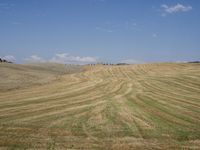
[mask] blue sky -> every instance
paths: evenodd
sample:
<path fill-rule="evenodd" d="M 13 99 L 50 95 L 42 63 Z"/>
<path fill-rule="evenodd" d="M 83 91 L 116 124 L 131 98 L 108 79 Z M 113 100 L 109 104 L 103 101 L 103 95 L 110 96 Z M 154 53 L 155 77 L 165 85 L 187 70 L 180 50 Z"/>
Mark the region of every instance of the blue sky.
<path fill-rule="evenodd" d="M 66 63 L 91 63 L 99 61 L 108 62 L 130 62 L 134 63 L 145 62 L 188 61 L 195 60 L 199 60 L 200 56 L 200 0 L 0 0 L 0 56 L 14 61 L 20 63 L 39 61 L 41 62 L 50 61 Z"/>

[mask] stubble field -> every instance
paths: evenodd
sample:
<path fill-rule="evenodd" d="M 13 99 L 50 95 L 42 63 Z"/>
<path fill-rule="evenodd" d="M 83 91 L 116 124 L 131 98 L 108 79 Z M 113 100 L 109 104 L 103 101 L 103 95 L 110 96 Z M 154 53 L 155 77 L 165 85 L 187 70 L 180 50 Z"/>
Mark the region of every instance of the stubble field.
<path fill-rule="evenodd" d="M 43 69 L 36 68 L 31 74 L 31 66 L 25 68 L 19 75 L 19 70 L 17 64 L 15 70 L 12 68 L 14 64 L 0 65 L 1 74 L 0 79 L 0 149 L 72 149 L 91 150 L 95 149 L 110 150 L 153 149 L 200 149 L 200 65 L 189 63 L 156 63 L 154 64 L 148 64 L 117 66 L 104 66 L 100 65 L 92 66 L 84 66 L 73 71 L 66 71 L 65 65 L 62 71 L 55 70 L 56 66 Z M 30 74 L 26 74 L 26 68 L 30 68 L 29 69 Z M 51 71 L 47 71 L 50 68 Z"/>

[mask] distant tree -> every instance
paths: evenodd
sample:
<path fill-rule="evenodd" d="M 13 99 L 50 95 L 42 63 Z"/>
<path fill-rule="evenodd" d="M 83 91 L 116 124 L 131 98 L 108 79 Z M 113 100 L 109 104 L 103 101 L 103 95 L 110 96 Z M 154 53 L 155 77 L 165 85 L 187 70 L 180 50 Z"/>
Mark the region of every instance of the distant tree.
<path fill-rule="evenodd" d="M 7 63 L 13 63 L 10 61 L 8 61 L 4 59 L 0 58 L 0 62 Z"/>
<path fill-rule="evenodd" d="M 115 65 L 129 65 L 126 63 L 118 63 Z"/>
<path fill-rule="evenodd" d="M 190 63 L 200 63 L 200 61 L 190 61 L 192 62 L 187 62 Z"/>

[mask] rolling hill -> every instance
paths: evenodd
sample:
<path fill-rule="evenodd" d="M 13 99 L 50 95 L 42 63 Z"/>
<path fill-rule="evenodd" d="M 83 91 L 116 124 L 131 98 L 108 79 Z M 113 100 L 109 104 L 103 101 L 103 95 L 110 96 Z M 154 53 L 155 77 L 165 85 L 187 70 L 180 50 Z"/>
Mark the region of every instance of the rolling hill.
<path fill-rule="evenodd" d="M 100 65 L 92 66 L 85 66 L 74 69 L 73 66 L 69 66 L 67 71 L 65 66 L 56 64 L 53 67 L 48 65 L 13 65 L 15 64 L 0 65 L 0 149 L 88 149 L 116 150 L 149 149 L 200 149 L 200 64 L 184 63 L 155 63 L 153 64 L 127 65 L 121 66 L 104 66 Z"/>
<path fill-rule="evenodd" d="M 74 73 L 82 71 L 81 70 L 81 66 L 75 65 L 72 66 L 54 63 L 46 63 L 24 64 L 26 65 L 18 64 L 0 63 L 0 91 L 2 91 L 20 88 L 22 87 L 26 87 L 34 85 L 39 85 L 51 82 L 52 81 L 59 79 L 60 76 L 64 74 Z"/>

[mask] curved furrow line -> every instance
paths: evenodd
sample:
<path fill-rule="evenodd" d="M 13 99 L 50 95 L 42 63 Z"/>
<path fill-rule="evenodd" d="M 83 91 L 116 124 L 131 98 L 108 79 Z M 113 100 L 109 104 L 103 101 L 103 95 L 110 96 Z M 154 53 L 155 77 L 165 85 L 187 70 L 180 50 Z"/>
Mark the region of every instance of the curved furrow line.
<path fill-rule="evenodd" d="M 199 92 L 200 92 L 200 89 L 198 88 L 196 88 L 192 86 L 188 86 L 188 83 L 186 82 L 187 83 L 181 82 L 176 81 L 176 79 L 170 80 L 172 79 L 168 80 L 170 79 L 163 79 L 161 80 L 157 80 L 157 82 L 161 82 L 161 84 L 163 84 L 167 86 L 167 85 L 182 91 L 185 92 L 196 92 L 194 93 Z"/>
<path fill-rule="evenodd" d="M 94 99 L 99 98 L 103 98 L 104 96 L 104 95 L 99 93 L 99 94 L 96 95 L 95 96 L 93 92 L 91 95 L 85 95 L 85 98 L 83 95 L 76 97 L 72 97 L 71 99 L 69 95 L 69 99 L 65 99 L 61 98 L 58 102 L 58 99 L 54 99 L 54 101 L 50 102 L 48 101 L 40 103 L 34 103 L 29 105 L 25 105 L 15 108 L 1 110 L 0 118 L 2 119 L 2 116 L 7 118 L 8 117 L 11 115 L 13 115 L 17 116 L 24 113 L 28 113 L 30 112 L 43 110 L 48 109 L 51 107 L 53 108 L 57 108 L 59 106 L 70 106 L 71 104 L 86 103 L 92 101 Z M 93 99 L 90 98 L 92 97 Z"/>
<path fill-rule="evenodd" d="M 145 65 L 136 65 L 135 68 L 134 73 L 135 71 L 136 76 L 141 75 L 146 75 L 146 72 L 143 71 L 143 66 Z"/>
<path fill-rule="evenodd" d="M 0 92 L 0 100 L 4 98 L 9 96 L 11 97 L 16 96 L 20 93 L 21 96 L 26 95 L 24 96 L 29 96 L 29 94 L 35 94 L 44 93 L 44 95 L 50 93 L 50 91 L 53 92 L 57 92 L 55 88 L 55 87 L 60 86 L 62 85 L 65 89 L 72 88 L 74 85 L 74 89 L 75 87 L 76 89 L 78 84 L 79 86 L 82 82 L 83 84 L 87 83 L 88 80 L 83 79 L 80 74 L 82 74 L 83 73 L 79 73 L 75 74 L 71 74 L 63 75 L 60 80 L 57 80 L 57 82 L 53 82 L 48 84 L 40 85 L 42 86 L 37 86 L 29 87 L 25 89 L 15 90 L 12 91 L 13 94 L 11 96 L 9 91 L 2 94 Z M 73 82 L 73 78 L 76 78 L 77 81 L 75 82 Z"/>
<path fill-rule="evenodd" d="M 108 97 L 106 97 L 104 98 L 109 100 L 107 101 L 106 102 L 104 106 L 104 109 L 102 111 L 108 110 L 109 112 L 110 110 L 113 106 L 109 104 L 113 98 L 114 95 L 109 97 L 111 97 L 110 101 Z M 106 115 L 102 115 L 98 114 L 97 116 L 98 118 L 96 118 L 96 115 L 92 117 L 94 121 L 95 120 L 99 120 L 99 119 L 98 115 L 99 116 L 101 116 L 100 119 L 101 119 L 100 123 L 101 125 L 103 121 L 104 123 L 108 121 L 110 119 L 104 116 Z M 110 123 L 106 125 L 108 128 L 112 127 L 113 128 L 114 127 L 112 123 L 113 122 Z M 102 108 L 102 105 L 98 107 L 99 108 L 95 108 L 93 107 L 91 111 L 94 110 L 95 113 L 96 109 L 100 108 L 99 107 Z M 93 132 L 95 131 L 88 129 L 86 130 L 88 133 Z M 101 130 L 102 126 L 100 127 L 95 126 L 95 128 L 99 130 L 100 128 Z M 89 125 L 90 127 L 92 124 L 92 122 L 90 122 Z M 115 131 L 111 132 L 113 133 L 117 132 Z M 91 118 L 90 116 L 88 119 Z M 102 132 L 104 133 L 103 130 Z M 126 88 L 125 89 L 126 91 Z M 109 114 L 108 115 L 109 117 Z M 103 116 L 105 117 L 102 117 Z M 102 119 L 103 118 L 105 119 Z"/>
<path fill-rule="evenodd" d="M 57 79 L 57 80 L 50 83 L 40 85 L 36 85 L 29 87 L 27 87 L 23 89 L 17 89 L 15 90 L 16 89 L 12 90 L 13 97 L 14 95 L 15 97 L 15 93 L 17 95 L 19 92 L 19 90 L 21 91 L 21 95 L 27 95 L 31 93 L 38 93 L 39 91 L 40 90 L 36 91 L 31 89 L 33 89 L 38 88 L 36 89 L 40 89 L 41 94 L 43 92 L 48 92 L 49 89 L 47 88 L 43 88 L 44 86 L 49 87 L 53 87 L 53 85 L 61 84 L 63 83 L 62 80 L 66 80 L 63 75 L 60 79 Z M 9 95 L 10 91 L 7 91 L 3 93 L 0 93 L 0 98 L 3 98 L 5 95 Z M 70 85 L 72 83 L 74 83 L 72 78 L 70 77 L 73 75 L 64 75 L 71 78 L 69 79 L 71 80 L 67 80 L 70 81 Z M 66 83 L 68 83 L 67 81 Z"/>
<path fill-rule="evenodd" d="M 185 80 L 186 77 L 179 77 L 181 78 L 176 78 L 173 80 L 173 84 L 174 83 L 181 86 L 182 87 L 184 87 L 188 89 L 190 88 L 196 90 L 198 92 L 200 92 L 200 80 L 195 80 L 195 82 L 191 82 L 191 80 Z"/>
<path fill-rule="evenodd" d="M 148 101 L 152 101 L 150 102 L 155 103 L 155 105 L 159 107 L 168 112 L 169 112 L 174 115 L 177 119 L 181 119 L 192 123 L 193 124 L 197 123 L 199 122 L 200 124 L 200 120 L 199 119 L 195 117 L 191 117 L 190 115 L 185 114 L 183 109 L 174 109 L 173 106 L 172 108 L 170 103 L 168 103 L 164 105 L 163 104 L 161 101 L 162 101 L 160 97 L 158 98 L 157 99 L 156 95 L 146 95 L 146 99 L 148 99 Z"/>
<path fill-rule="evenodd" d="M 53 120 L 52 121 L 52 116 L 55 117 L 59 117 L 59 116 L 68 112 L 70 112 L 75 111 L 73 112 L 74 114 L 77 110 L 86 109 L 90 107 L 93 107 L 97 105 L 101 105 L 106 102 L 102 100 L 103 101 L 97 101 L 99 102 L 86 104 L 79 106 L 74 106 L 70 108 L 64 109 L 60 109 L 56 111 L 53 111 L 51 110 L 45 113 L 41 113 L 33 116 L 32 114 L 32 116 L 24 117 L 19 119 L 15 119 L 11 121 L 7 121 L 6 123 L 12 123 L 13 121 L 21 123 L 24 122 L 31 122 L 29 123 L 38 122 L 42 122 L 42 124 L 48 124 L 48 122 L 45 122 L 45 119 L 49 119 L 46 117 L 50 117 L 51 119 L 52 122 Z"/>
<path fill-rule="evenodd" d="M 98 76 L 100 78 L 105 78 L 103 79 L 108 78 L 112 77 L 111 76 L 110 71 L 109 73 L 109 68 L 105 67 L 107 68 L 102 68 L 102 70 L 92 75 L 94 76 Z"/>
<path fill-rule="evenodd" d="M 16 91 L 15 90 L 13 95 L 10 95 L 9 92 L 4 94 L 3 96 L 0 96 L 0 103 L 7 102 L 14 97 L 15 97 L 16 102 L 17 101 L 22 99 L 21 98 L 29 98 L 31 94 L 32 95 L 36 94 L 39 95 L 48 95 L 50 93 L 55 93 L 55 94 L 59 92 L 61 92 L 61 93 L 61 95 L 64 90 L 69 89 L 69 87 L 71 87 L 76 86 L 73 88 L 77 87 L 77 85 L 83 84 L 87 84 L 86 81 L 81 81 L 81 82 L 73 84 L 71 84 L 67 85 L 62 83 L 64 82 L 60 83 L 55 83 L 55 84 L 53 83 L 48 85 L 44 85 L 39 87 L 32 87 L 25 89 L 21 89 Z M 59 91 L 54 88 L 58 86 L 62 86 L 64 88 L 58 90 L 63 90 L 61 91 Z M 5 100 L 6 98 L 6 102 Z M 20 97 L 19 96 L 20 94 Z"/>
<path fill-rule="evenodd" d="M 129 75 L 128 77 L 127 75 L 124 71 L 124 68 L 122 67 L 118 67 L 119 73 L 120 74 L 123 76 L 121 77 L 125 79 L 125 80 L 129 79 Z"/>
<path fill-rule="evenodd" d="M 153 128 L 149 122 L 142 117 L 133 109 L 127 104 L 127 95 L 131 94 L 133 89 L 133 84 L 129 83 L 127 83 L 127 87 L 125 93 L 124 91 L 122 95 L 117 95 L 115 96 L 116 102 L 115 106 L 119 108 L 118 113 L 117 113 L 120 119 L 123 123 L 127 125 L 130 131 L 130 133 L 134 134 L 136 136 L 143 138 L 145 137 L 144 130 L 145 129 L 151 129 Z"/>
<path fill-rule="evenodd" d="M 83 91 L 71 92 L 66 92 L 62 94 L 57 93 L 56 95 L 50 95 L 46 97 L 47 96 L 42 96 L 32 95 L 35 97 L 27 99 L 22 99 L 22 102 L 20 101 L 22 103 L 16 102 L 15 101 L 14 105 L 12 100 L 8 105 L 2 105 L 1 112 L 5 106 L 7 108 L 13 107 L 12 106 L 16 108 L 17 107 L 21 108 L 22 107 L 27 106 L 31 105 L 30 106 L 39 104 L 43 105 L 44 103 L 48 102 L 48 104 L 52 104 L 62 102 L 62 101 L 66 101 L 66 99 L 73 100 L 83 98 L 86 93 L 88 96 L 84 98 L 88 98 L 94 95 L 95 92 L 91 90 L 95 89 L 93 88 L 98 88 L 106 86 L 107 83 L 108 85 L 108 81 L 103 83 L 102 83 L 86 89 L 81 90 Z M 99 93 L 100 94 L 102 94 L 100 90 Z M 76 94 L 77 93 L 79 94 Z"/>
<path fill-rule="evenodd" d="M 126 67 L 128 66 L 125 66 L 122 68 L 121 69 L 125 76 L 127 80 L 133 81 L 135 79 L 133 78 L 132 78 L 131 74 L 128 68 Z"/>
<path fill-rule="evenodd" d="M 117 76 L 117 78 L 124 78 L 123 74 L 121 74 L 121 72 L 119 68 L 120 67 L 117 67 L 113 69 L 113 74 L 114 72 Z"/>
<path fill-rule="evenodd" d="M 39 104 L 44 105 L 43 104 L 45 105 L 46 101 L 48 104 L 49 106 L 49 103 L 50 105 L 49 100 L 46 100 L 41 104 L 41 100 L 39 100 L 38 103 Z M 54 97 L 53 100 L 53 104 L 59 103 L 58 99 L 59 101 L 58 96 L 56 99 L 56 96 L 54 100 Z M 73 101 L 73 97 L 70 95 L 67 97 L 70 98 L 69 101 L 70 101 L 71 98 Z M 80 96 L 84 96 L 82 95 L 78 95 L 79 97 L 77 98 L 76 98 L 77 94 L 75 97 L 77 100 L 81 99 L 79 98 Z M 60 99 L 62 102 L 65 102 L 65 99 L 64 101 L 62 96 Z M 84 93 L 88 94 L 88 91 L 84 91 Z M 93 94 L 94 97 L 94 92 L 92 92 L 90 93 Z M 31 105 L 29 106 L 35 106 L 33 105 L 35 104 Z M 89 97 L 86 97 L 87 100 Z M 104 94 L 99 95 L 101 96 Z M 89 94 L 90 98 L 92 95 L 90 96 Z M 55 101 L 54 102 L 55 99 L 57 100 Z M 33 101 L 34 103 L 36 102 L 34 101 Z M 25 106 L 27 106 L 26 104 Z M 102 85 L 101 84 L 101 86 L 102 86 Z M 80 93 L 79 92 L 79 94 L 80 94 Z M 43 101 L 43 98 L 42 99 Z M 75 100 L 75 99 L 74 98 L 74 100 Z M 26 103 L 26 100 L 25 101 Z M 28 104 L 29 104 L 29 103 L 28 102 Z"/>
<path fill-rule="evenodd" d="M 141 102 L 146 105 L 146 107 L 148 106 L 147 110 L 156 115 L 157 113 L 157 117 L 158 117 L 167 124 L 170 124 L 176 127 L 183 127 L 189 130 L 191 126 L 194 126 L 194 122 L 196 122 L 190 118 L 184 119 L 183 118 L 183 117 L 178 116 L 178 115 L 167 108 L 163 105 L 159 105 L 159 104 L 155 102 L 155 99 L 152 99 L 146 96 L 137 95 L 137 99 L 141 100 L 136 102 Z"/>
<path fill-rule="evenodd" d="M 151 68 L 151 64 L 146 64 L 148 65 L 144 64 L 143 65 L 139 65 L 139 70 L 140 74 L 148 74 L 148 69 L 146 68 Z"/>
<path fill-rule="evenodd" d="M 30 107 L 30 109 L 20 109 L 20 110 L 18 109 L 14 112 L 8 112 L 10 111 L 3 113 L 5 114 L 1 114 L 1 119 L 6 119 L 22 117 L 29 115 L 27 116 L 32 116 L 30 115 L 35 113 L 33 112 L 40 114 L 42 112 L 50 111 L 55 109 L 55 110 L 63 108 L 64 109 L 70 107 L 72 107 L 76 105 L 80 105 L 85 103 L 89 103 L 96 102 L 99 98 L 103 98 L 103 96 L 101 95 L 99 96 L 95 96 L 91 98 L 88 98 L 84 100 L 80 100 L 73 102 L 69 101 L 62 104 L 63 103 L 56 103 L 53 105 L 48 105 L 48 103 L 46 103 L 42 105 L 38 106 Z"/>
<path fill-rule="evenodd" d="M 142 82 L 142 84 L 145 88 L 147 92 L 148 91 L 150 92 L 155 90 L 155 91 L 163 93 L 167 93 L 167 95 L 173 95 L 174 97 L 178 97 L 183 99 L 187 98 L 191 100 L 189 103 L 194 103 L 195 106 L 197 104 L 198 106 L 198 95 L 196 98 L 196 95 L 190 93 L 189 91 L 189 94 L 187 90 L 188 95 L 187 93 L 186 95 L 185 91 L 183 95 L 183 92 L 179 91 L 178 92 L 175 88 L 174 90 L 174 87 L 166 88 L 164 85 L 156 84 L 153 82 L 151 82 L 151 84 L 145 81 L 146 82 Z M 192 94 L 192 98 L 191 96 Z"/>
<path fill-rule="evenodd" d="M 154 92 L 150 91 L 152 92 L 145 92 L 147 96 L 148 95 L 152 95 L 156 97 L 161 100 L 162 100 L 162 102 L 164 103 L 162 104 L 167 104 L 173 106 L 171 107 L 182 109 L 184 108 L 187 109 L 185 108 L 189 109 L 189 108 L 193 110 L 195 112 L 200 112 L 200 111 L 196 111 L 199 110 L 199 106 L 195 104 L 190 102 L 191 101 L 187 99 L 189 98 L 185 98 L 185 99 L 175 96 L 174 96 L 171 94 L 164 92 L 166 93 L 162 92 L 164 93 L 153 91 Z M 161 99 L 165 99 L 163 100 Z"/>
<path fill-rule="evenodd" d="M 144 130 L 154 130 L 154 122 L 149 118 L 151 118 L 150 114 L 142 110 L 145 109 L 143 106 L 141 108 L 138 104 L 137 106 L 137 102 L 138 100 L 136 94 L 137 96 L 137 93 L 133 94 L 132 93 L 128 95 L 126 97 L 126 107 L 130 109 L 131 111 L 132 109 L 132 115 L 136 117 L 137 118 L 139 118 L 135 120 L 141 119 L 139 120 L 141 121 L 139 121 L 141 125 L 142 128 L 144 128 Z"/>
<path fill-rule="evenodd" d="M 91 86 L 93 87 L 82 88 L 82 89 L 75 92 L 71 91 L 73 92 L 63 92 L 63 93 L 59 95 L 58 93 L 56 94 L 45 96 L 41 96 L 33 95 L 33 97 L 26 99 L 21 99 L 21 101 L 18 101 L 14 103 L 12 102 L 16 100 L 14 99 L 11 101 L 4 104 L 1 104 L 1 109 L 3 109 L 5 107 L 19 107 L 23 106 L 22 107 L 26 105 L 26 106 L 34 104 L 40 104 L 48 102 L 50 103 L 55 101 L 56 99 L 56 102 L 60 102 L 58 101 L 63 99 L 63 98 L 67 99 L 68 98 L 73 98 L 78 96 L 80 97 L 81 95 L 86 93 L 86 94 L 90 93 L 89 94 L 93 95 L 92 93 L 92 89 L 98 86 Z M 97 85 L 100 86 L 105 86 L 103 85 Z M 76 94 L 77 92 L 78 94 L 78 95 Z"/>
<path fill-rule="evenodd" d="M 30 106 L 33 108 L 35 107 L 40 109 L 31 109 L 30 107 L 31 111 L 28 109 L 29 111 L 22 110 L 24 111 L 20 112 L 22 111 L 19 112 L 22 113 L 26 112 L 26 116 L 27 115 L 31 116 L 31 114 L 35 114 L 35 115 L 43 113 L 41 112 L 44 111 L 48 110 L 49 111 L 47 112 L 52 111 L 50 107 L 51 106 L 47 100 L 48 105 L 46 106 L 48 106 L 47 109 L 46 107 L 44 102 L 43 106 L 42 104 L 43 107 L 39 106 L 41 107 L 38 106 L 38 107 L 34 105 Z M 59 108 L 57 107 L 59 106 L 61 106 L 59 107 L 64 108 L 66 104 L 68 107 L 70 104 L 71 103 L 67 103 L 64 101 L 63 100 L 63 104 L 61 104 L 58 102 L 54 102 L 55 105 L 52 105 L 52 108 L 61 109 Z M 94 95 L 93 94 L 92 99 L 98 98 L 96 99 L 101 99 L 99 98 L 103 99 L 105 96 L 105 98 L 109 96 L 112 93 L 107 93 L 107 95 L 104 94 L 103 96 L 103 94 L 99 96 L 98 95 L 96 96 Z M 12 118 L 19 118 L 16 116 L 20 116 L 21 114 L 14 112 L 14 116 L 9 116 L 8 118 L 14 117 Z M 83 103 L 87 103 L 87 100 L 88 102 L 90 98 L 87 98 L 86 101 L 82 102 Z M 112 92 L 116 92 L 115 91 L 116 90 L 118 90 L 119 87 L 120 89 L 120 85 L 117 89 L 114 89 L 114 91 L 110 91 Z M 6 114 L 10 115 L 9 112 L 6 112 Z M 7 115 L 3 114 L 5 115 L 3 116 L 7 118 Z M 75 106 L 77 102 L 75 100 Z M 78 97 L 77 99 L 79 99 Z M 45 109 L 44 109 L 45 107 L 46 109 Z"/>
<path fill-rule="evenodd" d="M 145 93 L 148 94 L 154 94 L 154 95 L 159 97 L 161 98 L 165 98 L 167 100 L 166 103 L 171 102 L 175 102 L 173 103 L 179 106 L 180 105 L 184 105 L 193 106 L 191 107 L 195 108 L 199 109 L 200 105 L 198 103 L 198 99 L 195 98 L 193 94 L 189 94 L 186 96 L 182 95 L 184 96 L 177 96 L 177 94 L 165 92 L 163 89 L 163 91 L 159 90 L 161 91 L 149 91 Z"/>
<path fill-rule="evenodd" d="M 176 118 L 171 117 L 170 115 L 166 114 L 158 109 L 158 110 L 154 107 L 153 106 L 149 106 L 149 104 L 144 102 L 144 100 L 142 99 L 136 98 L 138 99 L 134 101 L 134 107 L 142 108 L 142 110 L 144 114 L 148 114 L 148 119 L 150 123 L 153 128 L 154 129 L 150 131 L 152 132 L 146 132 L 144 136 L 147 137 L 162 137 L 162 134 L 167 134 L 171 137 L 174 137 L 174 133 L 175 135 L 177 134 L 173 132 L 175 131 L 173 130 L 180 129 L 181 129 L 182 126 L 183 125 L 178 122 L 177 122 Z M 187 126 L 186 127 L 188 130 Z"/>
<path fill-rule="evenodd" d="M 114 88 L 105 94 L 104 95 L 105 97 L 100 98 L 102 99 L 106 99 L 110 97 L 111 97 L 112 93 L 114 93 L 120 90 L 122 85 L 125 84 L 123 82 L 119 84 L 117 84 L 119 85 L 114 87 L 116 88 Z M 62 124 L 68 119 L 64 118 L 59 118 L 55 120 L 55 122 L 50 124 L 50 126 L 52 126 L 56 125 L 60 123 Z M 96 111 L 97 108 L 98 110 L 98 108 L 106 105 L 98 105 L 100 106 L 93 107 L 91 109 L 89 113 L 89 114 L 93 114 L 94 118 L 95 117 L 97 116 L 92 113 L 92 110 Z M 79 117 L 85 117 L 83 115 L 78 117 L 78 118 L 82 119 Z M 105 104 L 107 104 L 106 102 Z"/>
<path fill-rule="evenodd" d="M 198 90 L 195 89 L 195 90 L 192 88 L 188 88 L 187 86 L 187 90 L 183 88 L 184 89 L 180 88 L 184 86 L 180 85 L 176 85 L 172 82 L 171 81 L 157 80 L 153 80 L 155 81 L 151 82 L 151 87 L 154 87 L 161 90 L 167 90 L 167 92 L 171 92 L 172 93 L 176 92 L 177 96 L 180 92 L 182 94 L 178 96 L 180 96 L 183 95 L 187 97 L 187 95 L 191 95 L 195 96 L 195 94 L 199 93 Z"/>
<path fill-rule="evenodd" d="M 136 77 L 136 76 L 133 70 L 131 70 L 131 66 L 130 68 L 124 68 L 124 70 L 129 77 L 129 79 L 133 80 L 137 80 Z"/>
<path fill-rule="evenodd" d="M 130 71 L 132 77 L 136 77 L 138 75 L 135 70 L 136 70 L 137 66 L 138 65 L 129 65 L 131 66 L 127 69 Z"/>
<path fill-rule="evenodd" d="M 189 104 L 185 103 L 184 103 L 177 98 L 176 97 L 164 96 L 163 95 L 159 93 L 154 93 L 152 92 L 147 95 L 151 97 L 151 98 L 157 100 L 155 101 L 161 105 L 163 105 L 163 107 L 166 107 L 172 110 L 174 113 L 182 115 L 187 115 L 189 117 L 193 118 L 193 120 L 200 121 L 200 111 L 199 107 L 194 107 Z"/>
<path fill-rule="evenodd" d="M 51 89 L 50 87 L 48 94 L 44 93 L 39 97 L 44 98 L 49 98 L 54 96 L 55 97 L 60 96 L 62 97 L 64 95 L 72 93 L 72 94 L 78 92 L 80 92 L 86 89 L 87 87 L 89 90 L 94 87 L 98 84 L 101 84 L 102 81 L 98 82 L 91 81 L 89 82 L 84 82 L 84 85 L 80 84 L 80 85 L 77 89 L 77 85 L 76 87 L 69 88 L 69 86 L 67 90 L 64 86 L 63 88 L 62 85 L 57 85 L 56 88 L 57 87 L 56 91 L 58 92 L 51 92 L 51 90 L 55 90 L 55 86 L 54 88 Z M 8 97 L 7 99 L 6 97 L 7 101 L 2 101 L 0 104 L 2 105 L 8 103 L 13 102 L 13 96 L 11 100 L 10 101 Z M 22 98 L 20 93 L 19 91 L 18 96 L 16 96 L 18 95 L 14 96 L 20 99 L 17 103 L 20 103 L 20 100 L 23 99 L 23 96 Z M 33 100 L 37 99 L 37 96 L 36 98 L 30 98 L 30 95 L 32 95 L 31 93 L 29 96 L 26 100 L 28 100 L 26 101 L 30 100 L 34 99 Z M 59 89 L 63 89 L 65 91 L 60 92 L 62 91 Z M 32 89 L 36 91 L 39 89 Z M 32 94 L 34 95 L 32 96 L 38 95 L 36 94 Z M 52 94 L 49 95 L 50 91 Z M 43 88 L 45 88 L 44 86 Z M 15 99 L 16 102 L 16 98 Z M 40 93 L 40 90 L 39 91 Z"/>
<path fill-rule="evenodd" d="M 116 79 L 118 79 L 122 76 L 120 76 L 120 72 L 118 68 L 118 66 L 115 67 L 110 70 L 111 74 L 113 74 L 114 75 Z"/>
<path fill-rule="evenodd" d="M 197 75 L 193 74 L 192 76 L 188 74 L 184 75 L 179 78 L 176 79 L 181 82 L 183 81 L 187 83 L 191 83 L 189 84 L 194 85 L 198 87 L 200 86 L 200 83 L 197 81 L 200 81 L 200 74 L 199 76 L 200 72 L 197 72 Z"/>

